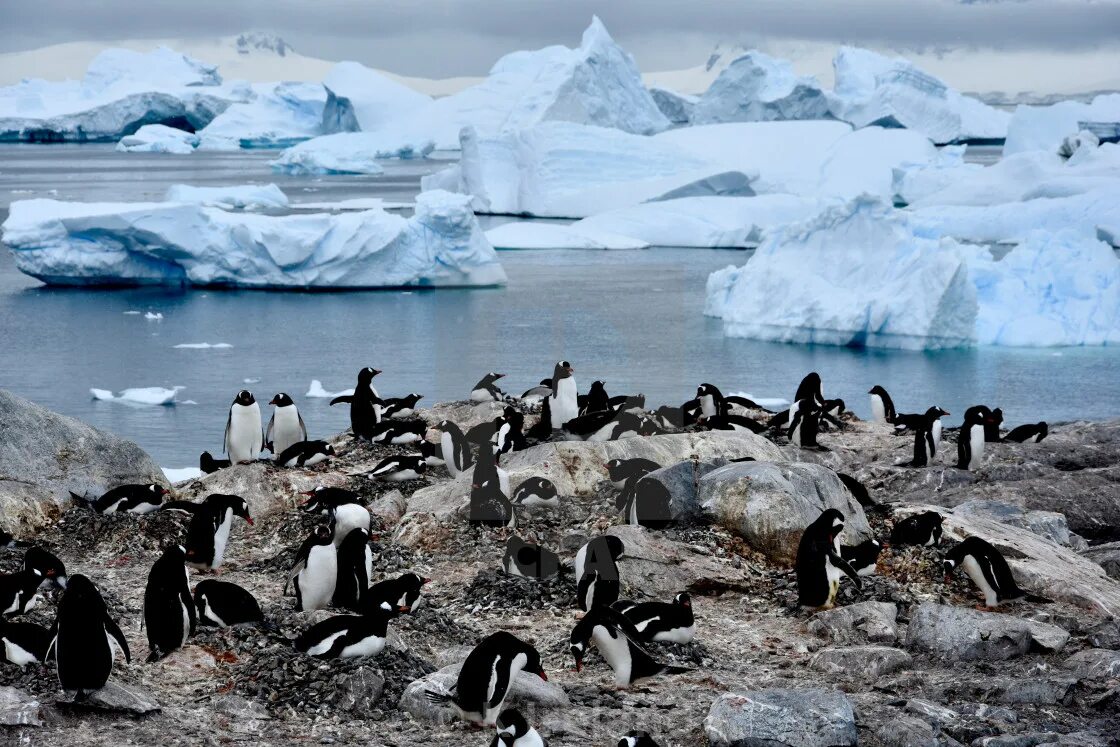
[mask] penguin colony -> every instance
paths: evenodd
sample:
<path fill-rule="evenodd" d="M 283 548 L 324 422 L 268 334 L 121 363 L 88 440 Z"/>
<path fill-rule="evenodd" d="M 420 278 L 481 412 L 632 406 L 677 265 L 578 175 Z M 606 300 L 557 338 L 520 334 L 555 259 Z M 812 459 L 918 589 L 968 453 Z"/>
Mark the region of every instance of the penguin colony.
<path fill-rule="evenodd" d="M 565 505 L 555 486 L 543 476 L 529 477 L 511 488 L 501 456 L 544 440 L 603 440 L 656 435 L 686 428 L 762 432 L 805 449 L 828 450 L 816 440 L 820 434 L 843 427 L 844 401 L 825 399 L 819 374 L 805 376 L 788 411 L 773 414 L 746 398 L 725 395 L 707 382 L 683 405 L 647 411 L 643 395 L 610 397 L 602 380 L 580 395 L 571 363 L 559 361 L 550 376 L 518 398 L 498 388 L 504 374 L 489 372 L 469 392 L 470 401 L 506 403 L 502 416 L 466 430 L 447 419 L 430 428 L 414 416 L 421 394 L 382 399 L 372 383 L 379 369 L 361 369 L 354 394 L 330 402 L 349 405 L 354 439 L 420 450 L 385 458 L 364 477 L 389 482 L 416 480 L 432 468 L 472 477 L 467 522 L 508 533 L 504 555 L 494 561 L 506 574 L 543 581 L 573 572 L 579 610 L 566 645 L 578 673 L 593 647 L 622 690 L 653 678 L 686 674 L 692 670 L 658 661 L 643 644 L 651 641 L 687 644 L 699 634 L 688 591 L 667 600 L 620 599 L 625 544 L 610 533 L 590 539 L 569 560 L 518 535 L 517 526 L 540 512 L 564 512 Z M 299 612 L 331 608 L 340 612 L 305 629 L 292 643 L 299 653 L 322 660 L 378 656 L 386 646 L 392 621 L 415 610 L 430 579 L 409 572 L 375 583 L 370 514 L 357 493 L 334 486 L 308 490 L 300 510 L 321 520 L 299 547 L 283 588 Z M 143 627 L 152 664 L 185 644 L 198 628 L 268 624 L 254 595 L 238 585 L 208 577 L 191 586 L 190 570 L 214 574 L 221 568 L 236 518 L 253 525 L 247 502 L 237 495 L 211 494 L 200 502 L 164 501 L 168 489 L 153 484 L 117 486 L 98 497 L 71 496 L 101 514 L 179 511 L 191 516 L 183 543 L 169 544 L 151 567 L 143 592 Z M 117 653 L 131 662 L 130 646 L 91 578 L 68 574 L 62 561 L 44 549 L 3 534 L 0 546 L 25 549 L 22 570 L 0 576 L 0 636 L 6 661 L 19 667 L 53 662 L 60 688 L 81 698 L 106 685 Z M 519 672 L 547 679 L 538 649 L 510 632 L 498 630 L 483 638 L 468 655 L 450 691 L 426 690 L 430 702 L 448 706 L 463 719 L 495 730 L 490 745 L 524 747 L 548 744 L 518 710 L 504 707 Z M 859 590 L 884 550 L 899 545 L 937 546 L 942 539 L 942 517 L 931 511 L 898 520 L 888 540 L 872 539 L 854 547 L 841 544 L 846 518 L 836 509 L 827 509 L 802 532 L 794 566 L 800 605 L 813 608 L 832 608 L 845 577 Z M 282 392 L 271 398 L 272 416 L 263 430 L 259 405 L 251 392 L 241 390 L 227 413 L 223 460 L 203 452 L 199 466 L 206 473 L 258 459 L 263 448 L 271 452 L 275 467 L 306 469 L 334 457 L 332 445 L 312 439 L 292 397 Z M 622 522 L 658 530 L 673 523 L 668 490 L 649 474 L 663 466 L 646 459 L 612 459 L 602 468 L 618 494 L 616 504 Z M 1002 553 L 981 537 L 968 537 L 943 556 L 944 574 L 964 571 L 989 609 L 1009 601 L 1048 602 L 1019 588 Z M 914 459 L 900 466 L 925 467 L 938 455 L 946 411 L 935 405 L 922 414 L 899 414 L 883 386 L 869 390 L 873 418 L 914 437 Z M 957 443 L 957 469 L 974 469 L 982 462 L 986 443 L 1000 440 L 1001 410 L 976 405 L 965 412 Z M 52 628 L 13 620 L 43 601 L 38 592 L 47 585 L 61 589 Z M 1045 422 L 1016 427 L 1004 439 L 1039 442 L 1048 435 Z M 865 486 L 846 474 L 838 475 L 862 506 L 876 508 Z M 658 745 L 648 732 L 633 730 L 619 738 L 618 746 Z M 540 409 L 540 420 L 528 429 L 519 406 Z M 753 420 L 743 410 L 768 412 L 769 422 Z"/>

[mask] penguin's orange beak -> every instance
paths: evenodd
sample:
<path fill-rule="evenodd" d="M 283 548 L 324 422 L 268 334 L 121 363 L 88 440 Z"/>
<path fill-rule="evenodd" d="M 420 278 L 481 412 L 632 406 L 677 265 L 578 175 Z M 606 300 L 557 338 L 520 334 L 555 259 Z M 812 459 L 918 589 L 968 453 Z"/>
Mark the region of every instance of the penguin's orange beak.
<path fill-rule="evenodd" d="M 250 516 L 246 515 L 244 518 L 247 523 L 251 526 L 255 525 L 253 520 Z"/>
<path fill-rule="evenodd" d="M 542 670 L 538 674 L 540 678 L 544 681 L 548 681 L 548 678 L 546 673 Z"/>
<path fill-rule="evenodd" d="M 433 580 L 429 578 L 422 578 L 422 584 L 427 584 L 431 582 Z"/>

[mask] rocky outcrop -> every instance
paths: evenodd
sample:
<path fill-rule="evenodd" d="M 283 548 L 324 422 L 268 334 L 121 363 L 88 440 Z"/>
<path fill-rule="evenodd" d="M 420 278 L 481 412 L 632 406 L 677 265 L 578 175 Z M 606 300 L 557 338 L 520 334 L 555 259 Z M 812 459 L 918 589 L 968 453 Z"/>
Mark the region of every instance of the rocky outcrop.
<path fill-rule="evenodd" d="M 694 593 L 717 593 L 729 590 L 742 590 L 750 585 L 752 574 L 746 566 L 729 558 L 720 558 L 703 552 L 701 548 L 672 540 L 659 533 L 635 526 L 612 526 L 606 533 L 620 538 L 624 542 L 625 552 L 619 562 L 620 574 L 631 591 L 642 597 L 670 599 L 678 592 L 688 590 Z"/>
<path fill-rule="evenodd" d="M 1100 679 L 1120 677 L 1120 651 L 1101 649 L 1087 649 L 1071 656 L 1064 662 L 1064 667 L 1080 678 Z"/>
<path fill-rule="evenodd" d="M 54 412 L 0 389 L 0 526 L 13 533 L 25 533 L 43 526 L 58 515 L 60 508 L 70 501 L 68 490 L 86 496 L 97 497 L 111 488 L 128 483 L 168 483 L 159 466 L 136 444 Z"/>
<path fill-rule="evenodd" d="M 872 536 L 862 508 L 832 470 L 815 464 L 799 463 L 774 463 L 758 461 L 730 464 L 708 473 L 699 482 L 699 500 L 703 510 L 709 518 L 741 536 L 755 549 L 777 562 L 792 563 L 796 556 L 799 541 L 803 530 L 827 508 L 837 508 L 847 517 L 843 542 L 856 545 Z"/>
<path fill-rule="evenodd" d="M 912 665 L 912 657 L 903 650 L 882 646 L 853 646 L 844 648 L 829 648 L 818 652 L 810 661 L 810 667 L 818 671 L 836 674 L 846 679 L 854 680 L 875 681 L 882 675 L 889 674 Z"/>
<path fill-rule="evenodd" d="M 702 518 L 702 511 L 698 497 L 699 481 L 708 473 L 726 464 L 726 459 L 715 462 L 702 462 L 692 459 L 664 467 L 651 473 L 646 477 L 664 484 L 671 498 L 670 507 L 674 520 L 678 522 L 691 522 Z"/>
<path fill-rule="evenodd" d="M 1100 565 L 1111 578 L 1120 580 L 1120 542 L 1110 542 L 1084 549 L 1081 554 L 1090 560 Z"/>
<path fill-rule="evenodd" d="M 857 732 L 853 708 L 846 696 L 839 692 L 817 689 L 792 690 L 788 689 L 764 689 L 720 696 L 713 704 L 703 726 L 712 747 L 772 747 L 776 745 L 788 745 L 798 747 L 832 747 L 857 744 Z"/>
<path fill-rule="evenodd" d="M 2 686 L 0 690 L 0 726 L 39 726 L 43 723 L 40 717 L 40 702 L 21 690 L 12 687 Z"/>
<path fill-rule="evenodd" d="M 894 643 L 899 637 L 897 622 L 898 608 L 894 603 L 867 601 L 816 613 L 807 624 L 809 632 L 840 644 L 867 643 Z"/>
<path fill-rule="evenodd" d="M 929 652 L 943 658 L 965 661 L 972 660 L 1004 660 L 1021 656 L 1032 650 L 1059 651 L 1069 639 L 1069 633 L 1055 625 L 1017 618 L 1012 615 L 927 603 L 920 605 L 912 617 L 908 630 L 907 642 L 913 648 Z"/>
<path fill-rule="evenodd" d="M 960 504 L 954 509 L 953 514 L 963 519 L 981 518 L 1025 529 L 1065 547 L 1072 547 L 1077 550 L 1083 550 L 1088 546 L 1084 539 L 1071 532 L 1064 515 L 1053 511 L 1030 511 L 1016 505 L 996 500 L 974 500 Z"/>
<path fill-rule="evenodd" d="M 308 491 L 320 485 L 342 487 L 347 484 L 347 477 L 334 472 L 323 473 L 294 469 L 278 469 L 267 462 L 260 461 L 249 464 L 237 464 L 177 486 L 179 498 L 198 502 L 213 493 L 238 495 L 244 498 L 254 519 L 293 509 L 307 499 L 299 494 Z"/>

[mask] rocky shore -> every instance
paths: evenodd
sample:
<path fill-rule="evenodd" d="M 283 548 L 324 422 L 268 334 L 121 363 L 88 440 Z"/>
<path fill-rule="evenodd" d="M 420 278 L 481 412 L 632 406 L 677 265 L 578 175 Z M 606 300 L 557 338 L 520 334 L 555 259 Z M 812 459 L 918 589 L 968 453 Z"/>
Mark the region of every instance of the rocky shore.
<path fill-rule="evenodd" d="M 829 451 L 809 451 L 754 434 L 698 431 L 601 443 L 548 442 L 503 457 L 513 485 L 532 475 L 553 479 L 565 503 L 559 513 L 521 517 L 517 532 L 570 558 L 587 539 L 605 531 L 624 539 L 623 595 L 668 601 L 677 591 L 690 591 L 698 620 L 692 644 L 649 644 L 655 656 L 692 670 L 620 692 L 596 652 L 576 674 L 567 638 L 576 620 L 575 581 L 569 573 L 543 584 L 501 574 L 500 561 L 510 530 L 470 527 L 462 514 L 470 479 L 451 480 L 441 467 L 410 483 L 382 484 L 363 475 L 384 456 L 410 449 L 359 444 L 344 433 L 333 439 L 338 457 L 311 469 L 279 469 L 263 462 L 232 467 L 173 487 L 176 499 L 198 500 L 213 492 L 246 497 L 256 525 L 235 524 L 221 577 L 253 592 L 273 626 L 202 632 L 165 660 L 150 665 L 140 622 L 145 577 L 163 545 L 183 537 L 187 520 L 175 512 L 101 517 L 65 498 L 68 490 L 94 495 L 120 482 L 166 481 L 139 447 L 0 392 L 0 528 L 46 547 L 97 584 L 134 650 L 131 665 L 118 660 L 109 686 L 90 703 L 72 704 L 59 692 L 52 667 L 0 665 L 0 744 L 269 744 L 488 745 L 492 734 L 461 723 L 420 695 L 429 683 L 448 683 L 474 643 L 494 630 L 510 630 L 540 650 L 549 683 L 525 675 L 515 683 L 512 700 L 552 745 L 614 745 L 629 729 L 646 729 L 663 745 L 976 745 L 987 747 L 1120 744 L 1120 421 L 1052 425 L 1042 444 L 990 443 L 982 468 L 968 473 L 951 468 L 956 433 L 950 430 L 933 467 L 917 470 L 893 465 L 910 458 L 912 438 L 895 436 L 889 426 L 852 420 L 820 438 Z M 368 499 L 376 532 L 375 573 L 378 578 L 413 569 L 432 579 L 418 608 L 390 624 L 390 646 L 380 657 L 323 663 L 294 651 L 294 635 L 329 613 L 296 613 L 281 592 L 295 550 L 316 522 L 298 511 L 299 493 L 318 485 L 346 486 Z M 889 547 L 860 593 L 844 581 L 837 608 L 821 612 L 799 609 L 791 562 L 801 529 L 829 506 L 847 515 L 846 542 L 888 537 L 894 522 L 916 511 L 938 510 L 947 534 L 939 547 Z M 961 573 L 946 583 L 939 560 L 948 547 L 975 533 L 1002 550 L 1021 585 L 1052 603 L 1016 602 L 991 612 L 974 609 L 983 600 Z M 679 521 L 661 532 L 621 524 L 602 463 L 638 455 L 658 461 Z M 449 418 L 465 428 L 501 414 L 498 404 L 447 403 L 418 413 L 430 423 Z M 879 506 L 865 511 L 834 474 L 839 470 L 862 480 Z M 49 626 L 56 608 L 50 593 L 26 618 Z M 0 571 L 16 570 L 23 552 L 0 548 Z"/>

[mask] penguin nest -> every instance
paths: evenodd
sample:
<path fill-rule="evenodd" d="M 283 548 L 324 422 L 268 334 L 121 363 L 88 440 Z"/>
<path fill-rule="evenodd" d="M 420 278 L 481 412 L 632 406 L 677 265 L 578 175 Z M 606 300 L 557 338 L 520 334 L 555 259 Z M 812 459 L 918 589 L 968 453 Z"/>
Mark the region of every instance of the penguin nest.
<path fill-rule="evenodd" d="M 551 609 L 568 611 L 576 606 L 576 582 L 569 574 L 562 573 L 552 579 L 541 581 L 509 575 L 500 571 L 487 569 L 478 572 L 463 592 L 461 601 L 479 611 L 495 609 L 547 610 Z"/>

